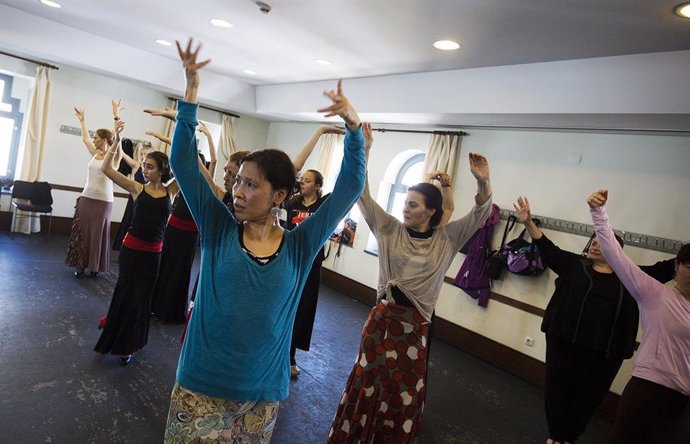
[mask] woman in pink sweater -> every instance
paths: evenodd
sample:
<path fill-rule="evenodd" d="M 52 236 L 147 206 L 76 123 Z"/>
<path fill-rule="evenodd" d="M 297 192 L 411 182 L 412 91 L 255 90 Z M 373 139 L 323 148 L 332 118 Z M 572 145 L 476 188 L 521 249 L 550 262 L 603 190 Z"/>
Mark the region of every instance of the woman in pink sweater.
<path fill-rule="evenodd" d="M 690 243 L 680 249 L 675 262 L 675 284 L 673 288 L 667 287 L 646 274 L 627 257 L 615 239 L 604 206 L 608 197 L 608 190 L 602 189 L 590 195 L 587 201 L 603 255 L 628 290 L 638 303 L 643 334 L 634 363 L 632 377 L 624 389 L 618 411 L 613 435 L 608 443 L 672 443 L 687 444 L 690 440 Z"/>

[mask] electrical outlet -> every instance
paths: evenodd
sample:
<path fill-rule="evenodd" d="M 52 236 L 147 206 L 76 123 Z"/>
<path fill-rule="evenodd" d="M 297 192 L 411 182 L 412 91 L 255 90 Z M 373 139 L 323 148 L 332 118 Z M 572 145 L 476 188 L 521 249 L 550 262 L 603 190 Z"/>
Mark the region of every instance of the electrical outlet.
<path fill-rule="evenodd" d="M 523 342 L 524 342 L 524 344 L 530 347 L 533 347 L 534 345 L 534 338 L 527 336 L 526 336 Z"/>

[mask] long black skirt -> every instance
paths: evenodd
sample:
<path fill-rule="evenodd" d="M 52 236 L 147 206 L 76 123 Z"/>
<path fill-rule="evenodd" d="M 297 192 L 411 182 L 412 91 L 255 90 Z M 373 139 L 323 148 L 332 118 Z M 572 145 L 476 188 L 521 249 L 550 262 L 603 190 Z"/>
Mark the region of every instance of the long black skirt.
<path fill-rule="evenodd" d="M 172 323 L 181 323 L 185 322 L 188 302 L 191 272 L 198 240 L 198 233 L 179 229 L 169 225 L 166 228 L 159 275 L 153 294 L 152 313 L 161 321 Z"/>
<path fill-rule="evenodd" d="M 315 320 L 318 299 L 322 262 L 317 260 L 313 264 L 304 286 L 298 307 L 293 327 L 292 346 L 305 351 L 309 351 L 313 328 Z"/>
<path fill-rule="evenodd" d="M 100 353 L 109 353 L 119 355 L 129 355 L 140 350 L 147 344 L 152 294 L 158 274 L 161 253 L 152 253 L 133 250 L 123 245 L 119 255 L 120 271 L 103 330 L 94 350 Z"/>

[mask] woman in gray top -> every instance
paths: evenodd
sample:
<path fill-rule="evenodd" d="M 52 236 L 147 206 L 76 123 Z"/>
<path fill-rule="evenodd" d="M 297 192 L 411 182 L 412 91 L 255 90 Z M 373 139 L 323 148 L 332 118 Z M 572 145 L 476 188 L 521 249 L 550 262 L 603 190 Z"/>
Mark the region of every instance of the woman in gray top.
<path fill-rule="evenodd" d="M 350 442 L 354 436 L 362 442 L 375 442 L 389 440 L 398 443 L 413 442 L 418 433 L 425 397 L 427 340 L 430 321 L 446 272 L 460 248 L 482 224 L 491 211 L 491 194 L 488 160 L 480 154 L 469 153 L 470 170 L 477 181 L 478 190 L 473 210 L 460 219 L 440 225 L 443 212 L 443 199 L 440 191 L 431 184 L 421 183 L 409 188 L 405 202 L 402 222 L 384 211 L 371 196 L 367 180 L 363 193 L 358 202 L 360 210 L 378 242 L 379 274 L 377 302 L 364 326 L 358 357 L 349 378 L 328 437 L 328 443 Z M 371 126 L 364 123 L 363 130 L 366 140 L 367 159 L 373 141 Z"/>

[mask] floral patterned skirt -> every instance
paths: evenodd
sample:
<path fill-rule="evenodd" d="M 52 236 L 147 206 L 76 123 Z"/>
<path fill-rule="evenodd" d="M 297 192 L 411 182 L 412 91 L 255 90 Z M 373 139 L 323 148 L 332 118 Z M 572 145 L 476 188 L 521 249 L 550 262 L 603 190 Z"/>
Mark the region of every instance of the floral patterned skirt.
<path fill-rule="evenodd" d="M 425 398 L 426 355 L 429 324 L 420 314 L 416 308 L 393 304 L 382 301 L 373 308 L 363 328 L 359 354 L 349 377 L 326 443 L 385 443 L 398 444 L 415 442 L 420 425 Z"/>
<path fill-rule="evenodd" d="M 235 401 L 212 397 L 191 391 L 176 383 L 172 392 L 164 442 L 166 444 L 191 443 L 223 443 L 266 444 L 270 442 L 277 417 L 279 402 L 251 401 Z"/>

